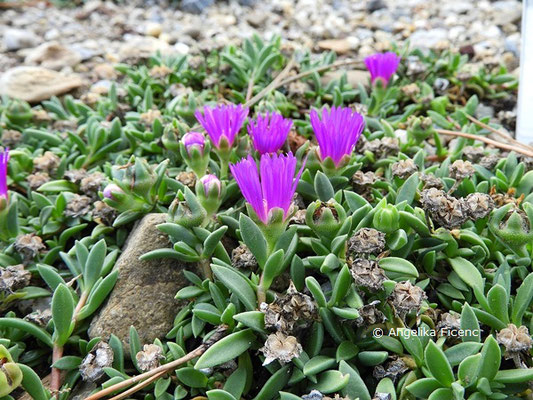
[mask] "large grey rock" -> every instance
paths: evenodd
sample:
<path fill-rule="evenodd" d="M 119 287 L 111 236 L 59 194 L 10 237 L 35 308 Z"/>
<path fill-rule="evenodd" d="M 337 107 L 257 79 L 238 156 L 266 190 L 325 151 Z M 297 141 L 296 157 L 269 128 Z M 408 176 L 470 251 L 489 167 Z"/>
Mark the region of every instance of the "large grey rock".
<path fill-rule="evenodd" d="M 0 78 L 0 94 L 26 101 L 32 103 L 34 103 L 49 99 L 53 96 L 66 93 L 85 84 L 84 80 L 79 76 L 75 74 L 63 74 L 46 68 L 26 66 L 21 66 L 7 70 Z"/>
<path fill-rule="evenodd" d="M 180 303 L 174 298 L 177 291 L 188 284 L 182 272 L 185 268 L 196 271 L 193 264 L 183 264 L 173 259 L 139 260 L 140 256 L 152 250 L 171 246 L 166 234 L 160 232 L 155 226 L 166 221 L 166 214 L 148 214 L 136 224 L 125 245 L 122 253 L 116 263 L 116 267 L 119 271 L 119 278 L 109 298 L 99 313 L 91 323 L 88 333 L 91 338 L 98 337 L 108 339 L 111 334 L 116 335 L 123 342 L 126 354 L 129 354 L 129 330 L 131 325 L 137 329 L 142 344 L 152 343 L 156 338 L 162 338 L 173 326 L 173 320 L 179 309 Z"/>

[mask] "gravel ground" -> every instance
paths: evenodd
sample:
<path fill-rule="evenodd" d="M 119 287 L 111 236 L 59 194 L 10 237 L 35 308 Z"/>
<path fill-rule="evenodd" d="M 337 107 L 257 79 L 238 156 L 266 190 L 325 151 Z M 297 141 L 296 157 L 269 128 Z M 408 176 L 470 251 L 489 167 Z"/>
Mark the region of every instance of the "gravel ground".
<path fill-rule="evenodd" d="M 236 43 L 256 32 L 264 38 L 281 35 L 287 48 L 309 47 L 314 51 L 335 50 L 338 54 L 348 56 L 365 56 L 373 52 L 389 49 L 392 43 L 402 45 L 409 41 L 410 45 L 424 50 L 453 48 L 474 56 L 472 61 L 495 65 L 502 61 L 510 71 L 517 73 L 520 42 L 521 2 L 513 0 L 494 1 L 454 0 L 445 2 L 418 0 L 284 0 L 258 1 L 252 6 L 243 5 L 235 0 L 217 2 L 199 14 L 186 13 L 175 6 L 135 1 L 119 5 L 109 2 L 91 1 L 78 8 L 55 8 L 44 2 L 36 5 L 0 10 L 0 73 L 19 65 L 36 65 L 68 74 L 77 73 L 93 82 L 115 77 L 111 64 L 118 62 L 133 62 L 158 50 L 168 53 L 190 53 Z"/>

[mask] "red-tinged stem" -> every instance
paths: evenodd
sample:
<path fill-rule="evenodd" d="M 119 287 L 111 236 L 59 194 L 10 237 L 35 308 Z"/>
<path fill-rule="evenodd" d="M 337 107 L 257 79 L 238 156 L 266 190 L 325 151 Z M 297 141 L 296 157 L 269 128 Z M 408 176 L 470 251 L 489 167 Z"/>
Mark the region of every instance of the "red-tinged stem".
<path fill-rule="evenodd" d="M 58 399 L 59 394 L 59 390 L 61 386 L 61 370 L 56 368 L 52 368 L 51 378 L 50 385 L 50 389 L 54 399 Z M 52 365 L 61 358 L 63 354 L 63 346 L 58 346 L 54 344 L 53 350 L 52 361 Z"/>

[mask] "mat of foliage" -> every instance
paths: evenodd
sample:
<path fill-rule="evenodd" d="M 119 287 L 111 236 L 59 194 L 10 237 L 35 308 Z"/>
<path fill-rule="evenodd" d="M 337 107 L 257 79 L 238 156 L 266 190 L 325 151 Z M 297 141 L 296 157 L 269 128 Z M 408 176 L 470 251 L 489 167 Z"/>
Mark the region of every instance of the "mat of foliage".
<path fill-rule="evenodd" d="M 388 76 L 367 61 L 374 79 L 351 88 L 345 76 L 325 82 L 320 76 L 335 59 L 334 55 L 287 54 L 278 38 L 267 44 L 256 38 L 234 47 L 192 58 L 155 56 L 145 65 L 116 67 L 123 77 L 105 93 L 90 92 L 78 100 L 68 96 L 33 106 L 5 98 L 0 105 L 3 147 L 1 163 L 7 170 L 7 187 L 0 191 L 0 308 L 0 394 L 4 400 L 20 396 L 25 389 L 33 399 L 66 399 L 82 379 L 98 383 L 91 398 L 196 399 L 415 399 L 489 399 L 522 398 L 531 394 L 533 378 L 531 343 L 532 313 L 533 174 L 530 148 L 502 138 L 503 149 L 455 134 L 461 132 L 483 139 L 491 132 L 473 119 L 480 102 L 500 107 L 516 97 L 517 81 L 500 66 L 473 68 L 466 55 L 395 50 L 402 60 L 383 60 Z M 145 254 L 143 259 L 175 258 L 178 265 L 199 264 L 185 273 L 190 285 L 177 292 L 185 307 L 177 309 L 173 330 L 152 344 L 140 343 L 134 328 L 130 334 L 132 360 L 128 359 L 118 337 L 88 339 L 87 327 L 119 277 L 113 266 L 135 221 L 152 212 L 168 213 L 168 222 L 158 226 L 174 246 Z M 27 305 L 40 299 L 51 305 L 28 314 Z M 346 68 L 365 68 L 364 64 L 345 62 Z"/>

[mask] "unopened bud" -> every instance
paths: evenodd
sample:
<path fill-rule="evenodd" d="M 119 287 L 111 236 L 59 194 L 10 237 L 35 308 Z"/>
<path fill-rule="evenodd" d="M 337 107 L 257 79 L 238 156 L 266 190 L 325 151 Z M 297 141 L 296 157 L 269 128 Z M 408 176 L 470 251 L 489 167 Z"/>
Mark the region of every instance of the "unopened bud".
<path fill-rule="evenodd" d="M 104 198 L 116 200 L 115 196 L 113 195 L 116 193 L 124 193 L 123 191 L 118 185 L 114 184 L 109 184 L 104 188 L 103 193 Z"/>

